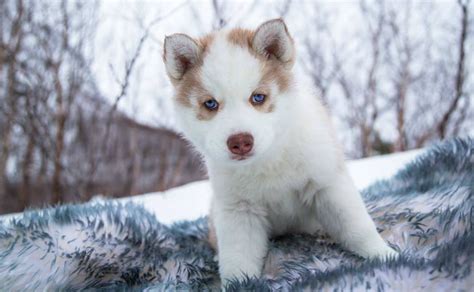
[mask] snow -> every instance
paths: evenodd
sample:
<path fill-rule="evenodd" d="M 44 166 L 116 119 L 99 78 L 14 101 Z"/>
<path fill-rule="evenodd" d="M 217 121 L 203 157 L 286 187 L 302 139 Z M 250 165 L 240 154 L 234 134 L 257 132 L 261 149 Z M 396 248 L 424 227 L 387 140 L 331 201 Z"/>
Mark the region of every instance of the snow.
<path fill-rule="evenodd" d="M 376 156 L 368 158 L 350 161 L 348 163 L 349 172 L 350 172 L 358 189 L 362 189 L 368 186 L 377 180 L 389 178 L 414 158 L 423 152 L 423 148 L 422 149 L 414 150 L 386 155 Z"/>
<path fill-rule="evenodd" d="M 209 181 L 205 180 L 191 183 L 162 192 L 151 193 L 137 196 L 119 199 L 115 200 L 123 203 L 128 202 L 132 202 L 143 205 L 147 210 L 155 214 L 156 218 L 161 222 L 165 224 L 170 224 L 184 220 L 193 220 L 199 218 L 208 214 L 212 193 L 211 187 Z M 389 178 L 405 165 L 418 155 L 424 150 L 413 150 L 405 152 L 367 158 L 352 161 L 348 161 L 348 168 L 358 189 L 362 189 L 368 186 L 377 180 Z M 19 214 L 9 214 L 11 215 L 0 216 L 0 219 L 10 219 Z M 102 203 L 102 198 L 92 199 L 97 203 Z"/>
<path fill-rule="evenodd" d="M 121 199 L 118 201 L 125 202 L 134 202 L 142 205 L 148 210 L 154 214 L 161 223 L 168 224 L 183 220 L 192 220 L 208 214 L 212 192 L 209 181 L 205 180 L 191 183 L 162 192 L 151 193 L 134 197 Z"/>

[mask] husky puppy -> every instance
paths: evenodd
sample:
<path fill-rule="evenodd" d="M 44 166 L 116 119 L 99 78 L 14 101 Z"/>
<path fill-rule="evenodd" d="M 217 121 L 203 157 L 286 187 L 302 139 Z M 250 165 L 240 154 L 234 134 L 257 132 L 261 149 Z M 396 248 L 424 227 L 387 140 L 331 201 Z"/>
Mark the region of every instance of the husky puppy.
<path fill-rule="evenodd" d="M 365 258 L 396 256 L 396 252 L 387 245 L 378 233 L 360 195 L 347 171 L 341 149 L 325 108 L 312 91 L 300 86 L 292 69 L 295 59 L 294 43 L 283 20 L 275 19 L 261 24 L 256 30 L 236 29 L 218 32 L 194 39 L 184 34 L 174 34 L 165 38 L 164 49 L 164 61 L 168 75 L 175 89 L 174 105 L 178 122 L 185 136 L 204 157 L 214 194 L 211 207 L 210 238 L 217 246 L 220 275 L 224 285 L 228 280 L 248 276 L 260 276 L 267 252 L 269 237 L 289 233 L 313 233 L 320 228 L 347 249 Z"/>

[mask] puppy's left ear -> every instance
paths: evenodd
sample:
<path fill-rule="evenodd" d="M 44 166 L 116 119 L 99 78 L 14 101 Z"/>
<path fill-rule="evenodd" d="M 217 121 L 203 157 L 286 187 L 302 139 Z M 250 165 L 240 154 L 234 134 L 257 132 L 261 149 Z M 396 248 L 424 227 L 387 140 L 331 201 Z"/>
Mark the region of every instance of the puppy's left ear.
<path fill-rule="evenodd" d="M 293 66 L 295 54 L 294 43 L 283 20 L 281 19 L 273 19 L 262 24 L 257 28 L 252 41 L 252 48 L 259 54 L 269 58 L 273 57 L 280 61 L 289 67 Z"/>

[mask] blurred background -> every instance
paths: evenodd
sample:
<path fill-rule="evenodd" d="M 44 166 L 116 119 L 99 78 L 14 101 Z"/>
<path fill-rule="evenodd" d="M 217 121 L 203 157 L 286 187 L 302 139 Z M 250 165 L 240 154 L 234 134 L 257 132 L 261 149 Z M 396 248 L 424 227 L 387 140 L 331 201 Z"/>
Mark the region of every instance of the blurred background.
<path fill-rule="evenodd" d="M 174 1 L 0 0 L 0 214 L 56 203 L 86 201 L 97 195 L 119 197 L 163 190 L 207 177 L 198 156 L 178 134 L 171 108 L 172 89 L 167 79 L 161 57 L 164 36 L 177 32 L 197 36 L 220 29 L 238 26 L 252 28 L 266 20 L 278 17 L 284 18 L 296 42 L 298 58 L 296 69 L 305 81 L 314 85 L 329 108 L 348 157 L 353 159 L 420 148 L 450 137 L 474 135 L 474 57 L 474 3 L 468 0 L 450 1 L 292 1 L 178 0 Z"/>

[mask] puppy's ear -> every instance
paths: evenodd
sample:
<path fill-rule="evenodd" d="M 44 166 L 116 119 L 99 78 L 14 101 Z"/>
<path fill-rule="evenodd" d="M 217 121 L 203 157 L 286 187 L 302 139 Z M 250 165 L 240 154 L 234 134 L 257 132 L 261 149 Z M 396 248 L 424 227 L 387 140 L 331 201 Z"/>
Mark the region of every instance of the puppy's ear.
<path fill-rule="evenodd" d="M 282 62 L 291 66 L 294 60 L 294 46 L 293 41 L 283 20 L 281 19 L 274 19 L 264 23 L 257 28 L 252 41 L 252 47 L 257 53 L 269 58 L 273 57 Z"/>
<path fill-rule="evenodd" d="M 202 49 L 194 39 L 184 34 L 173 34 L 173 35 L 165 37 L 164 46 L 164 53 L 163 57 L 167 72 L 170 77 L 176 80 L 180 80 L 186 72 L 197 64 L 200 60 Z"/>

